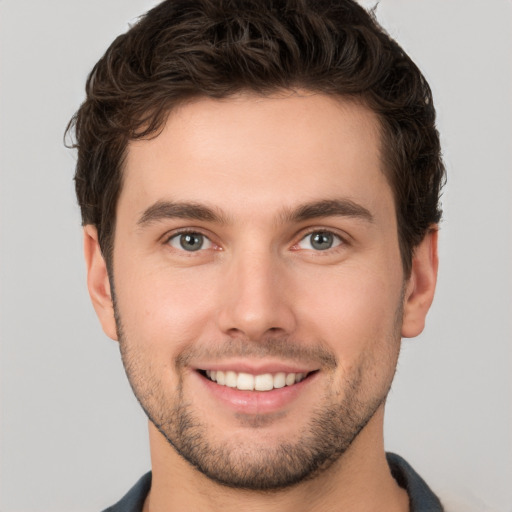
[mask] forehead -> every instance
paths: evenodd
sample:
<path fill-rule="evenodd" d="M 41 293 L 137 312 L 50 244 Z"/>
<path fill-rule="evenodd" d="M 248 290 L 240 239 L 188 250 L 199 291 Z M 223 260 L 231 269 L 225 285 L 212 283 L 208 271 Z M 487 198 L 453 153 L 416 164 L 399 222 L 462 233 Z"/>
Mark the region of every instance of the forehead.
<path fill-rule="evenodd" d="M 184 104 L 171 112 L 161 133 L 151 140 L 130 141 L 125 162 L 123 185 L 118 212 L 127 204 L 131 210 L 143 210 L 153 201 L 170 199 L 189 200 L 232 209 L 235 215 L 255 207 L 268 211 L 301 203 L 340 195 L 349 199 L 372 203 L 382 194 L 390 196 L 389 186 L 381 169 L 379 120 L 371 110 L 352 100 L 320 94 L 285 92 L 272 96 L 244 94 L 221 100 L 202 98 Z"/>

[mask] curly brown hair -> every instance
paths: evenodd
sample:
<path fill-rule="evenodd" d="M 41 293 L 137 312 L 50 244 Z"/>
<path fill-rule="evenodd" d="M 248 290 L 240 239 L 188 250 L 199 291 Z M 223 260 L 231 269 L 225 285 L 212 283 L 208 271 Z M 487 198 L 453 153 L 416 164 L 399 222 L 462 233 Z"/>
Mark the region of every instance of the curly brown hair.
<path fill-rule="evenodd" d="M 83 223 L 96 225 L 103 256 L 111 269 L 117 202 L 122 186 L 123 162 L 129 140 L 152 137 L 158 134 L 171 110 L 177 105 L 193 97 L 225 98 L 244 90 L 266 95 L 285 89 L 303 89 L 326 94 L 356 98 L 378 115 L 381 123 L 382 155 L 385 172 L 394 194 L 401 254 L 405 274 L 409 276 L 414 248 L 441 218 L 440 193 L 445 177 L 431 91 L 421 72 L 399 45 L 381 28 L 373 15 L 351 0 L 167 0 L 152 9 L 124 34 L 118 36 L 90 73 L 86 85 L 86 99 L 68 125 L 67 132 L 74 128 L 78 153 L 75 178 L 77 195 Z"/>

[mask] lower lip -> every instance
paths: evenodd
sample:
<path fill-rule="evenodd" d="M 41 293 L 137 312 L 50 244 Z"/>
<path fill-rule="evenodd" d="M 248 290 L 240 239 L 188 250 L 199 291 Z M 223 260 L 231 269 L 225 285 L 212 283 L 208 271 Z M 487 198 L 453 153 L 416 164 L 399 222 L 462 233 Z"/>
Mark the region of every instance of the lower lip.
<path fill-rule="evenodd" d="M 210 380 L 199 373 L 195 372 L 206 388 L 216 399 L 236 412 L 247 414 L 267 414 L 281 411 L 292 403 L 316 379 L 318 372 L 312 373 L 299 383 L 268 391 L 245 391 L 218 384 Z"/>

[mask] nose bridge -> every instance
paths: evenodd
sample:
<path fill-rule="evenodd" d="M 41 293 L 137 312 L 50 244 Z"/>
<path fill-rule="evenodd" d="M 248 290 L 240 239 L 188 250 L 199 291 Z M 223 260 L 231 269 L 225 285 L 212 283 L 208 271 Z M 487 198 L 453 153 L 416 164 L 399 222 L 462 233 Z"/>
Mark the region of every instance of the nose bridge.
<path fill-rule="evenodd" d="M 290 332 L 294 327 L 294 317 L 292 309 L 286 298 L 286 280 L 282 262 L 278 254 L 269 247 L 255 247 L 254 243 L 235 249 L 229 259 L 224 282 L 225 287 L 222 293 L 223 297 L 219 319 L 220 328 L 225 332 L 230 334 L 237 333 L 256 340 L 268 333 L 277 331 Z"/>

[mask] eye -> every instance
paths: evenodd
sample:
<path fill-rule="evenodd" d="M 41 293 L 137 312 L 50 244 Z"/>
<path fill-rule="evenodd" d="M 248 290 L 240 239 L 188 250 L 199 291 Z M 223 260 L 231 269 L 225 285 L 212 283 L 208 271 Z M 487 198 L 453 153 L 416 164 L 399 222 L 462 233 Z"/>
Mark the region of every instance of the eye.
<path fill-rule="evenodd" d="M 207 237 L 200 233 L 194 232 L 186 232 L 184 233 L 179 233 L 169 238 L 167 243 L 172 247 L 179 250 L 184 250 L 188 252 L 193 252 L 198 251 L 202 249 L 208 249 L 212 248 L 213 244 Z"/>
<path fill-rule="evenodd" d="M 342 244 L 341 238 L 333 233 L 328 231 L 315 231 L 305 236 L 297 245 L 299 248 L 304 249 L 319 251 L 324 251 L 338 246 Z"/>

